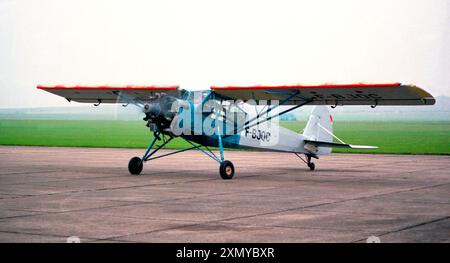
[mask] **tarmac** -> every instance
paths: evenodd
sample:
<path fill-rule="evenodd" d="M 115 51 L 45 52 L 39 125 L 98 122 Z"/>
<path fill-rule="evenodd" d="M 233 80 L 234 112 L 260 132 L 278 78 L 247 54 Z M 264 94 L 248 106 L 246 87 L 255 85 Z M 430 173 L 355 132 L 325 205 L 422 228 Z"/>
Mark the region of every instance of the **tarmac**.
<path fill-rule="evenodd" d="M 198 151 L 191 151 L 147 162 L 140 176 L 129 175 L 127 168 L 129 158 L 144 154 L 142 149 L 118 149 L 0 146 L 0 242 L 66 242 L 67 238 L 75 236 L 82 242 L 364 242 L 373 235 L 383 242 L 450 242 L 450 156 L 384 155 L 362 154 L 332 154 L 316 160 L 316 170 L 311 172 L 294 154 L 266 152 L 230 151 L 225 153 L 226 158 L 234 163 L 236 173 L 233 180 L 221 180 L 218 164 Z"/>

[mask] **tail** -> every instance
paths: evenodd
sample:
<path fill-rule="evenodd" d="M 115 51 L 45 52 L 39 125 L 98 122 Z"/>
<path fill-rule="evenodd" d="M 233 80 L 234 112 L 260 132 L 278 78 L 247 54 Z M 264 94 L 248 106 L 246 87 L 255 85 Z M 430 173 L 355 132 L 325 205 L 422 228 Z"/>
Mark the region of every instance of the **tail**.
<path fill-rule="evenodd" d="M 305 137 L 304 141 L 305 143 L 304 148 L 313 154 L 318 155 L 327 154 L 331 153 L 331 148 L 342 148 L 365 149 L 373 149 L 379 147 L 373 146 L 353 145 L 345 143 L 334 135 L 332 126 L 333 122 L 333 119 L 326 106 L 315 106 L 312 110 L 310 116 L 303 133 Z M 340 143 L 334 143 L 332 138 L 336 138 Z"/>
<path fill-rule="evenodd" d="M 307 140 L 312 141 L 328 142 L 331 143 L 333 142 L 333 127 L 332 129 L 333 120 L 332 116 L 329 112 L 326 106 L 314 106 L 311 112 L 310 116 L 303 133 Z M 319 147 L 317 154 L 326 154 L 331 152 L 331 148 L 327 147 Z"/>
<path fill-rule="evenodd" d="M 333 142 L 333 135 L 332 137 L 333 130 L 332 125 L 333 119 L 326 106 L 315 106 L 312 110 L 308 121 L 304 130 L 303 134 L 307 139 L 316 141 Z"/>

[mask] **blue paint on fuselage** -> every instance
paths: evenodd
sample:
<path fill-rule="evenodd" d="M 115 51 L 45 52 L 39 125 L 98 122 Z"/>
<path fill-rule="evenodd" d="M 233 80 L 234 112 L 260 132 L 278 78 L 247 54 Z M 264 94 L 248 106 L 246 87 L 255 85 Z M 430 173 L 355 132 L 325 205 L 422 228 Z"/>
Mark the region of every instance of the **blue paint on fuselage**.
<path fill-rule="evenodd" d="M 188 140 L 201 144 L 205 146 L 214 147 L 219 147 L 218 139 L 218 135 L 210 135 L 212 136 L 206 135 L 182 135 L 180 136 Z M 222 143 L 224 148 L 242 148 L 242 147 L 239 143 L 240 139 L 240 135 L 236 134 L 236 135 L 227 136 L 223 136 L 222 139 Z"/>
<path fill-rule="evenodd" d="M 203 106 L 208 100 L 215 99 L 215 95 L 212 91 L 208 90 L 202 90 L 200 91 L 195 91 L 187 93 L 185 99 L 189 102 L 190 108 L 191 126 L 191 134 L 195 134 L 194 131 L 195 126 L 195 117 L 201 116 L 202 120 L 201 122 L 202 126 L 206 119 L 211 117 L 211 112 L 202 112 Z M 201 132 L 203 134 L 195 135 L 189 135 L 183 134 L 179 136 L 186 139 L 206 146 L 215 147 L 219 146 L 218 138 L 218 134 L 210 135 L 206 135 Z M 222 136 L 222 141 L 223 147 L 228 148 L 242 148 L 240 144 L 240 137 L 239 133 L 234 135 L 228 135 Z M 194 100 L 193 100 L 195 96 L 202 96 L 201 103 L 194 104 Z M 227 125 L 223 124 L 223 133 L 227 135 Z M 212 123 L 213 127 L 215 127 L 217 120 L 213 120 Z M 195 114 L 200 111 L 202 114 Z"/>

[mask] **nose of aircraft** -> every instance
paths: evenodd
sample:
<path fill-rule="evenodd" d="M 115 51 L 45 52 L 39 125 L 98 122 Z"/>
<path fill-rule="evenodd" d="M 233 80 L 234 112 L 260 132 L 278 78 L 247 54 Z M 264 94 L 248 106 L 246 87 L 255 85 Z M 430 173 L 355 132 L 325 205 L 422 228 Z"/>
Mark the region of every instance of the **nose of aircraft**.
<path fill-rule="evenodd" d="M 162 128 L 167 127 L 173 119 L 176 114 L 172 108 L 173 103 L 178 99 L 168 96 L 164 96 L 155 100 L 144 105 L 144 112 L 146 116 L 143 121 L 149 121 L 152 123 L 154 123 Z"/>
<path fill-rule="evenodd" d="M 151 103 L 147 104 L 144 106 L 145 112 L 149 114 L 152 117 L 156 117 L 160 115 L 161 111 L 161 107 L 159 102 L 154 102 L 156 103 Z"/>

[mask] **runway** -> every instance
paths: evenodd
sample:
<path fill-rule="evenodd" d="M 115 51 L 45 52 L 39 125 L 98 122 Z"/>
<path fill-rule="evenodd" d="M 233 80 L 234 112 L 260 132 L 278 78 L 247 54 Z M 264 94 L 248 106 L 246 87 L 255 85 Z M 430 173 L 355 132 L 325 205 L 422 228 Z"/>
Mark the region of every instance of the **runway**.
<path fill-rule="evenodd" d="M 233 180 L 222 180 L 219 175 L 218 164 L 199 152 L 191 151 L 147 162 L 140 177 L 129 175 L 127 165 L 130 157 L 143 155 L 141 149 L 18 147 L 0 146 L 0 242 L 66 242 L 67 237 L 76 236 L 83 242 L 365 242 L 369 236 L 378 236 L 381 242 L 450 242 L 450 156 L 427 156 L 348 154 L 333 154 L 316 160 L 316 171 L 311 172 L 294 154 L 226 151 L 226 158 L 234 163 L 237 172 Z"/>

